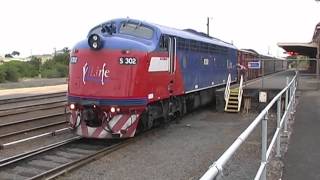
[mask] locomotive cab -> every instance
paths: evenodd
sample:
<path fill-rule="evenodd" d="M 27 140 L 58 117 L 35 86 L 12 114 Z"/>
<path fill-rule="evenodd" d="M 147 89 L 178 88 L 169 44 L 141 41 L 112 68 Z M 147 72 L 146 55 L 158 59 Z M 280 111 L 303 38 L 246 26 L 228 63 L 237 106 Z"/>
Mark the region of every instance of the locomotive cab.
<path fill-rule="evenodd" d="M 148 53 L 154 49 L 155 30 L 151 27 L 136 21 L 126 20 L 116 20 L 104 23 L 93 28 L 89 33 L 86 40 L 84 40 L 75 45 L 72 52 L 69 65 L 68 100 L 72 114 L 70 121 L 72 127 L 79 132 L 76 133 L 87 137 L 106 138 L 106 136 L 133 136 L 139 116 L 144 109 L 148 101 L 148 93 L 146 77 L 148 60 Z M 82 132 L 81 126 L 86 127 L 90 130 L 95 127 L 94 132 Z M 105 132 L 104 135 L 94 133 L 99 128 L 100 133 Z"/>

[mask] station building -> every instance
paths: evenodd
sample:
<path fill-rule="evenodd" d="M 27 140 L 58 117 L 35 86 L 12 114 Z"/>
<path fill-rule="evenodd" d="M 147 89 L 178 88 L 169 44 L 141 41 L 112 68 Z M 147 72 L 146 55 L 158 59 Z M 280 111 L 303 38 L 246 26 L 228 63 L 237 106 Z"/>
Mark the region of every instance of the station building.
<path fill-rule="evenodd" d="M 310 60 L 309 64 L 308 73 L 315 73 L 319 76 L 320 66 L 320 60 L 319 62 L 320 56 L 320 21 L 316 26 L 314 32 L 313 37 L 311 42 L 306 42 L 308 43 L 303 42 L 297 43 L 278 43 L 278 46 L 282 48 L 290 55 L 301 55 L 306 57 Z"/>

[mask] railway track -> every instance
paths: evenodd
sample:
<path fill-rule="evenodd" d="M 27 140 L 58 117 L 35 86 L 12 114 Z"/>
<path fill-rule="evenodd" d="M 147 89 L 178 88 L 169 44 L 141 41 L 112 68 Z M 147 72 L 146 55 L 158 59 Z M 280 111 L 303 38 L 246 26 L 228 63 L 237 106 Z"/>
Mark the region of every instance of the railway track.
<path fill-rule="evenodd" d="M 67 123 L 64 119 L 63 121 L 58 121 L 53 123 L 45 124 L 47 125 L 36 126 L 34 127 L 21 130 L 15 131 L 8 133 L 2 134 L 0 135 L 0 139 L 9 137 L 17 135 L 26 133 L 39 130 L 47 128 L 53 127 L 64 124 L 68 124 Z M 24 122 L 19 122 L 22 123 Z M 7 125 L 6 123 L 5 125 Z"/>
<path fill-rule="evenodd" d="M 99 158 L 120 148 L 134 141 L 131 139 L 118 141 L 114 140 L 112 141 L 101 140 L 83 139 L 79 137 L 76 137 L 46 146 L 8 158 L 0 160 L 0 177 L 5 180 L 36 179 L 52 179 L 62 175 L 67 172 L 82 166 L 89 162 Z"/>
<path fill-rule="evenodd" d="M 36 136 L 40 134 L 51 132 L 53 132 L 56 130 L 63 128 L 67 128 L 67 124 L 66 117 L 65 113 L 54 113 L 56 114 L 52 114 L 28 119 L 21 120 L 5 123 L 0 124 L 0 142 L 3 143 L 10 141 L 15 141 L 21 139 L 27 138 L 32 136 Z"/>
<path fill-rule="evenodd" d="M 30 101 L 42 99 L 54 98 L 64 96 L 66 96 L 66 92 L 59 92 L 55 93 L 45 94 L 29 96 L 23 97 L 19 97 L 8 99 L 0 99 L 0 105 L 7 104 Z"/>
<path fill-rule="evenodd" d="M 20 139 L 24 139 L 41 134 L 55 131 L 62 128 L 66 128 L 67 126 L 65 113 L 67 113 L 65 108 L 66 98 L 66 92 L 59 93 L 47 94 L 42 95 L 0 100 L 0 143 L 4 143 L 12 141 L 16 141 Z"/>
<path fill-rule="evenodd" d="M 33 111 L 40 110 L 50 109 L 64 106 L 66 102 L 66 94 L 65 92 L 63 93 L 56 93 L 43 95 L 26 97 L 9 99 L 0 100 L 0 117 L 2 117 L 12 115 L 20 114 Z M 9 103 L 4 103 L 7 102 Z"/>

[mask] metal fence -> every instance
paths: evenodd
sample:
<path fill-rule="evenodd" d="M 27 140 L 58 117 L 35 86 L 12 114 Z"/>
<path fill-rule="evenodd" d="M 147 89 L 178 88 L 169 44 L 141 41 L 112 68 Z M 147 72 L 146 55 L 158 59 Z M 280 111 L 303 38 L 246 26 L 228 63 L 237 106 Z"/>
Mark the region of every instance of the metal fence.
<path fill-rule="evenodd" d="M 289 79 L 287 76 L 287 86 L 271 100 L 271 101 L 254 120 L 247 128 L 233 143 L 222 155 L 218 160 L 211 165 L 207 171 L 201 178 L 201 180 L 218 179 L 218 177 L 222 175 L 222 172 L 225 165 L 231 158 L 241 145 L 261 122 L 262 126 L 261 133 L 262 133 L 261 137 L 261 161 L 260 166 L 258 170 L 254 179 L 257 180 L 261 179 L 265 180 L 267 176 L 267 169 L 266 167 L 273 147 L 276 143 L 276 156 L 280 157 L 280 133 L 282 130 L 286 132 L 287 130 L 287 122 L 289 118 L 295 110 L 295 105 L 296 101 L 295 97 L 297 88 L 298 70 L 292 80 L 289 83 Z M 277 124 L 277 128 L 275 132 L 269 145 L 269 147 L 267 143 L 267 129 L 268 113 L 276 103 Z M 282 96 L 285 96 L 285 105 L 284 112 L 281 112 L 281 102 Z"/>

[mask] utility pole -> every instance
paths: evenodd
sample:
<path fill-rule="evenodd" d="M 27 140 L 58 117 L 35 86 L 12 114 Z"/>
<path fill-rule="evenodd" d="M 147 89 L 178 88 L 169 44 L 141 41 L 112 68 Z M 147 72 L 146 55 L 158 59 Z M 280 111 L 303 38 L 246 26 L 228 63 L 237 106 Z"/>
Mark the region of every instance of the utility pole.
<path fill-rule="evenodd" d="M 54 48 L 54 58 L 56 55 L 56 48 L 54 46 L 53 50 Z"/>
<path fill-rule="evenodd" d="M 209 17 L 207 17 L 207 34 L 209 37 Z"/>
<path fill-rule="evenodd" d="M 209 37 L 210 33 L 209 34 L 210 31 L 210 20 L 214 19 L 211 17 L 207 17 L 207 34 Z"/>

